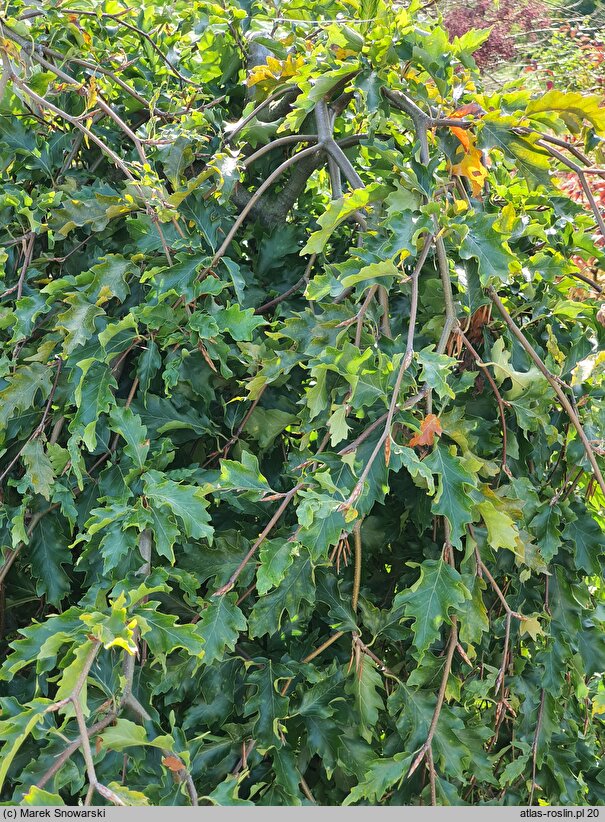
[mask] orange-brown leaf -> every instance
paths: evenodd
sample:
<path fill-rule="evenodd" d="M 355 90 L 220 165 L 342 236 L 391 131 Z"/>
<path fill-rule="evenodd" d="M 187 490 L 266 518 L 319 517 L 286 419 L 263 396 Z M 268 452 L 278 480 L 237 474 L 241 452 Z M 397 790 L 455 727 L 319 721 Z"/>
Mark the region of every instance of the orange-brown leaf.
<path fill-rule="evenodd" d="M 451 117 L 460 118 L 464 117 L 468 115 L 474 115 L 483 113 L 481 106 L 475 102 L 464 105 L 449 115 Z"/>
<path fill-rule="evenodd" d="M 166 767 L 173 772 L 178 772 L 183 770 L 183 764 L 181 760 L 177 757 L 172 755 L 167 755 L 162 760 L 162 764 Z"/>
<path fill-rule="evenodd" d="M 414 435 L 409 442 L 410 447 L 425 445 L 429 446 L 434 444 L 435 436 L 439 436 L 443 433 L 439 418 L 433 414 L 429 414 L 420 422 L 420 432 Z"/>
<path fill-rule="evenodd" d="M 467 129 L 462 128 L 458 127 L 450 126 L 451 133 L 455 135 L 458 139 L 466 152 L 470 151 L 471 145 L 469 134 Z"/>

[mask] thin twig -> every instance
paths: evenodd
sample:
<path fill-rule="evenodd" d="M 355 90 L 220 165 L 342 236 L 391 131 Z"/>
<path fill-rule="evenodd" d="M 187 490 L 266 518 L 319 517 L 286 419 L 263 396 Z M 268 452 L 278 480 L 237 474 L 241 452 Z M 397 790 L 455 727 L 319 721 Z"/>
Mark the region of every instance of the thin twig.
<path fill-rule="evenodd" d="M 422 249 L 410 279 L 412 288 L 411 293 L 410 314 L 406 347 L 403 363 L 406 369 L 411 363 L 414 351 L 414 341 L 416 322 L 417 317 L 419 276 L 428 256 L 433 239 L 433 235 L 429 234 L 426 238 Z"/>
<path fill-rule="evenodd" d="M 136 184 L 135 178 L 120 157 L 77 118 L 72 116 L 32 90 L 19 78 L 13 74 L 12 77 L 13 82 L 17 85 L 33 100 L 43 108 L 45 108 L 57 115 L 81 131 L 93 142 L 101 149 L 122 172 L 126 178 Z"/>
<path fill-rule="evenodd" d="M 97 94 L 97 106 L 108 116 L 109 116 L 123 133 L 127 135 L 134 145 L 142 163 L 146 163 L 147 159 L 141 141 L 137 136 L 117 113 L 103 98 L 100 94 Z M 78 80 L 37 53 L 35 49 L 29 49 L 29 55 L 33 60 L 69 85 L 73 86 L 80 95 L 85 93 L 82 82 Z M 21 44 L 22 39 L 11 34 L 7 35 L 15 42 Z"/>
<path fill-rule="evenodd" d="M 363 653 L 371 658 L 377 665 L 381 673 L 392 678 L 399 683 L 401 683 L 401 679 L 368 647 L 361 639 L 357 633 L 354 633 L 353 638 L 354 643 L 359 649 Z"/>
<path fill-rule="evenodd" d="M 260 158 L 271 151 L 282 146 L 305 142 L 308 143 L 315 143 L 318 139 L 317 135 L 309 134 L 297 134 L 293 135 L 287 135 L 272 141 L 257 150 L 242 161 L 242 166 L 247 169 Z"/>
<path fill-rule="evenodd" d="M 24 259 L 17 285 L 16 301 L 20 299 L 22 295 L 24 281 L 32 259 L 35 243 L 36 236 L 34 232 L 31 232 L 28 239 L 24 243 L 24 247 L 25 251 L 24 255 Z"/>
<path fill-rule="evenodd" d="M 285 94 L 294 90 L 290 85 L 275 91 L 262 101 L 253 109 L 251 113 L 238 123 L 229 134 L 228 141 L 232 142 L 245 126 L 259 114 L 266 107 L 276 100 L 284 96 Z"/>
<path fill-rule="evenodd" d="M 308 284 L 311 271 L 316 260 L 317 255 L 314 252 L 310 257 L 307 266 L 303 275 L 294 285 L 281 295 L 271 300 L 257 308 L 254 312 L 257 316 L 266 313 L 279 304 L 284 301 L 290 296 L 298 291 L 303 285 Z"/>
<path fill-rule="evenodd" d="M 358 602 L 361 580 L 362 552 L 361 529 L 361 522 L 359 519 L 355 524 L 353 529 L 354 535 L 354 579 L 351 603 L 352 611 L 357 613 Z"/>
<path fill-rule="evenodd" d="M 529 798 L 529 805 L 533 805 L 533 800 L 536 783 L 535 783 L 537 759 L 537 750 L 543 715 L 546 689 L 542 689 L 541 694 L 536 725 L 532 747 L 532 771 L 531 788 Z"/>
<path fill-rule="evenodd" d="M 430 788 L 431 800 L 431 806 L 437 806 L 436 791 L 436 775 L 433 758 L 432 750 L 431 746 L 427 751 L 427 762 L 429 773 Z"/>
<path fill-rule="evenodd" d="M 451 617 L 452 625 L 446 653 L 443 672 L 439 690 L 437 696 L 437 702 L 433 714 L 427 737 L 414 761 L 413 761 L 407 774 L 407 778 L 410 778 L 423 760 L 431 746 L 434 735 L 436 731 L 445 696 L 447 685 L 449 678 L 454 653 L 456 649 L 458 641 L 457 618 L 453 614 Z"/>
<path fill-rule="evenodd" d="M 253 545 L 229 579 L 226 584 L 222 586 L 213 593 L 212 596 L 222 596 L 232 589 L 235 583 L 246 566 L 282 515 L 297 492 L 303 487 L 304 483 L 299 483 L 290 490 L 285 496 L 279 507 L 267 524 Z"/>
<path fill-rule="evenodd" d="M 506 669 L 508 665 L 510 640 L 511 620 L 511 612 L 507 612 L 505 620 L 505 634 L 503 646 L 503 652 L 501 665 L 497 676 L 494 688 L 496 693 L 498 692 L 501 685 L 504 694 L 504 684 Z"/>
<path fill-rule="evenodd" d="M 475 553 L 476 562 L 482 573 L 486 577 L 504 608 L 505 612 L 511 616 L 522 621 L 526 620 L 526 617 L 520 613 L 512 609 L 509 605 L 503 593 L 492 575 L 480 556 L 477 549 Z"/>
<path fill-rule="evenodd" d="M 182 74 L 162 51 L 149 34 L 136 26 L 124 20 L 120 14 L 113 14 L 105 12 L 63 8 L 56 7 L 53 11 L 59 11 L 64 14 L 73 15 L 83 15 L 96 18 L 110 19 L 121 25 L 145 39 L 156 53 L 181 82 L 196 88 L 205 89 L 205 85 L 196 83 Z"/>
<path fill-rule="evenodd" d="M 300 779 L 300 784 L 302 789 L 305 796 L 311 803 L 316 804 L 316 801 L 303 776 L 301 774 Z"/>
<path fill-rule="evenodd" d="M 63 708 L 73 699 L 74 695 L 78 697 L 83 689 L 88 677 L 91 668 L 102 646 L 98 640 L 92 640 L 92 646 L 88 656 L 85 661 L 84 665 L 72 690 L 66 698 L 54 703 L 47 708 L 45 712 L 55 712 Z"/>
<path fill-rule="evenodd" d="M 403 379 L 405 372 L 409 366 L 411 358 L 404 355 L 398 372 L 386 418 L 384 429 L 357 482 L 347 501 L 340 506 L 340 510 L 345 510 L 351 507 L 354 502 L 358 499 L 362 492 L 365 481 L 371 469 L 374 462 L 381 450 L 385 442 L 390 435 L 393 418 L 398 406 L 397 402 Z"/>
<path fill-rule="evenodd" d="M 371 302 L 378 289 L 378 285 L 376 284 L 369 289 L 362 305 L 357 314 L 356 321 L 356 330 L 354 342 L 356 347 L 360 347 L 361 338 L 363 326 L 363 322 L 368 309 Z"/>
<path fill-rule="evenodd" d="M 388 411 L 372 422 L 352 443 L 347 445 L 337 452 L 339 456 L 345 455 L 357 449 L 361 443 L 367 439 L 373 432 L 377 428 L 388 418 Z M 417 404 L 426 397 L 428 390 L 427 386 L 419 392 L 402 403 L 397 405 L 397 410 L 406 410 Z"/>
<path fill-rule="evenodd" d="M 587 180 L 583 168 L 567 158 L 560 152 L 543 139 L 538 139 L 535 144 L 546 149 L 549 153 L 577 175 L 583 190 L 597 222 L 602 238 L 605 239 L 605 221 Z"/>
<path fill-rule="evenodd" d="M 29 443 L 36 438 L 43 432 L 53 399 L 56 392 L 58 381 L 62 366 L 62 360 L 58 357 L 55 377 L 43 414 L 41 421 L 28 438 L 22 447 L 21 447 L 0 476 L 0 486 L 8 474 L 19 459 Z"/>
<path fill-rule="evenodd" d="M 96 791 L 116 805 L 122 806 L 126 804 L 111 790 L 97 779 L 90 742 L 88 729 L 87 729 L 80 697 L 92 665 L 101 647 L 101 643 L 97 640 L 93 640 L 91 649 L 86 659 L 83 667 L 68 697 L 53 704 L 47 708 L 47 712 L 56 712 L 70 703 L 73 707 L 80 735 L 81 745 L 86 767 L 89 785 L 86 801 L 91 802 L 92 792 Z"/>

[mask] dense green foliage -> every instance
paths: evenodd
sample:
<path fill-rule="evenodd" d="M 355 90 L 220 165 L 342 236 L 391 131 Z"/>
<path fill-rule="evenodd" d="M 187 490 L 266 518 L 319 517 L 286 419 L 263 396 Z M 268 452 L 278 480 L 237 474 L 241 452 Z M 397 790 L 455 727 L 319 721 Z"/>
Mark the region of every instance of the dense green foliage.
<path fill-rule="evenodd" d="M 301 804 L 597 804 L 604 801 L 605 591 L 602 580 L 605 489 L 603 311 L 586 266 L 602 268 L 601 213 L 567 197 L 556 180 L 562 171 L 575 173 L 590 201 L 592 154 L 605 130 L 605 112 L 594 97 L 554 89 L 538 96 L 513 87 L 493 96 L 482 95 L 472 55 L 487 34 L 472 32 L 454 41 L 416 10 L 381 0 L 185 1 L 139 3 L 127 10 L 118 0 L 52 2 L 37 10 L 16 1 L 0 21 L 3 66 L 0 133 L 2 243 L 0 394 L 1 558 L 0 797 L 4 803 Z"/>

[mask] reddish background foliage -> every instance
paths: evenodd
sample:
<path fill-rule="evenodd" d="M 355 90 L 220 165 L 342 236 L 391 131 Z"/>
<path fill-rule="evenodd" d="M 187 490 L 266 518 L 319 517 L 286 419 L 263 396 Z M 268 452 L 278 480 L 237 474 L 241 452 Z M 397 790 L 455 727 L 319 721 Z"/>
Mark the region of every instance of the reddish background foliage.
<path fill-rule="evenodd" d="M 474 55 L 478 65 L 484 67 L 503 60 L 510 60 L 515 56 L 518 38 L 513 35 L 526 33 L 531 42 L 538 38 L 534 32 L 549 26 L 550 16 L 547 6 L 539 2 L 520 2 L 516 0 L 501 0 L 498 6 L 491 0 L 479 0 L 472 5 L 465 2 L 457 4 L 445 15 L 444 24 L 451 36 L 461 36 L 471 29 L 493 27 L 489 38 Z M 527 37 L 522 40 L 527 45 Z"/>

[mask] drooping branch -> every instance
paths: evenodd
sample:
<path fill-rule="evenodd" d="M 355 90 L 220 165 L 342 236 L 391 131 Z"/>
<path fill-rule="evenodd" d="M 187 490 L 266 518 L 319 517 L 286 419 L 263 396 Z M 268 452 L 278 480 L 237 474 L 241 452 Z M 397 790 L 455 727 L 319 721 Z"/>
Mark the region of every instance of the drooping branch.
<path fill-rule="evenodd" d="M 487 290 L 491 300 L 497 308 L 510 330 L 551 386 L 572 424 L 576 430 L 581 441 L 595 478 L 603 494 L 605 495 L 605 480 L 598 465 L 593 448 L 585 432 L 575 409 L 565 394 L 556 378 L 550 372 L 529 341 L 512 318 L 494 289 L 491 285 Z"/>
<path fill-rule="evenodd" d="M 242 162 L 242 166 L 247 169 L 259 159 L 268 153 L 278 148 L 299 143 L 316 143 L 318 139 L 317 135 L 311 134 L 295 134 L 281 137 L 274 140 L 261 147 L 245 158 Z"/>
<path fill-rule="evenodd" d="M 97 105 L 118 127 L 133 143 L 142 163 L 146 164 L 147 160 L 141 141 L 113 108 L 97 92 Z M 59 67 L 43 57 L 33 49 L 29 49 L 28 53 L 30 58 L 77 91 L 81 95 L 85 94 L 82 83 Z M 9 39 L 21 46 L 28 42 L 0 25 L 0 30 Z"/>
<path fill-rule="evenodd" d="M 559 151 L 543 139 L 538 139 L 535 144 L 546 149 L 551 155 L 576 174 L 579 180 L 587 200 L 590 206 L 601 233 L 601 237 L 605 240 L 605 221 L 588 182 L 583 168 L 566 157 Z"/>
<path fill-rule="evenodd" d="M 423 248 L 420 254 L 411 278 L 412 282 L 412 306 L 406 351 L 403 358 L 397 375 L 390 402 L 383 431 L 372 452 L 354 488 L 347 501 L 340 506 L 341 510 L 345 510 L 351 507 L 361 494 L 363 490 L 364 484 L 375 461 L 391 433 L 391 429 L 394 415 L 398 408 L 398 399 L 404 375 L 411 363 L 413 352 L 413 343 L 418 299 L 417 292 L 419 274 L 426 260 L 434 235 L 430 234 L 425 240 Z"/>
<path fill-rule="evenodd" d="M 532 761 L 532 770 L 531 785 L 529 799 L 529 806 L 533 804 L 534 793 L 536 785 L 535 781 L 536 773 L 538 744 L 542 725 L 546 690 L 542 687 L 541 692 L 535 731 L 531 749 Z"/>
<path fill-rule="evenodd" d="M 407 773 L 407 778 L 410 778 L 426 756 L 432 781 L 434 777 L 434 765 L 432 759 L 432 741 L 436 732 L 444 701 L 452 665 L 454 654 L 458 645 L 458 621 L 456 615 L 452 614 L 450 618 L 451 626 L 444 662 L 444 666 L 436 703 L 426 739 L 412 763 Z M 444 541 L 443 552 L 452 568 L 455 566 L 450 534 L 450 526 L 448 520 L 444 518 Z"/>
<path fill-rule="evenodd" d="M 86 16 L 98 19 L 111 20 L 127 29 L 148 42 L 153 50 L 180 81 L 185 84 L 200 89 L 205 90 L 204 85 L 195 82 L 181 73 L 164 53 L 151 36 L 147 32 L 123 19 L 122 15 L 99 11 L 90 11 L 79 9 L 72 9 L 57 6 L 52 10 L 66 15 L 79 16 Z M 33 11 L 22 14 L 20 20 L 30 19 L 44 12 Z"/>
<path fill-rule="evenodd" d="M 56 712 L 70 704 L 72 705 L 80 734 L 79 740 L 85 762 L 89 784 L 86 805 L 95 790 L 115 805 L 123 806 L 125 804 L 119 796 L 109 788 L 100 782 L 97 777 L 90 744 L 89 731 L 86 726 L 81 701 L 81 693 L 85 685 L 92 665 L 101 647 L 101 643 L 97 640 L 91 640 L 91 648 L 76 683 L 67 697 L 53 704 L 47 708 L 47 712 Z"/>
<path fill-rule="evenodd" d="M 487 366 L 482 360 L 480 356 L 468 338 L 459 327 L 457 333 L 473 356 L 478 367 L 482 370 L 492 389 L 496 398 L 498 407 L 502 431 L 502 456 L 501 469 L 509 476 L 511 476 L 510 470 L 507 465 L 507 430 L 504 409 L 504 401 L 496 384 Z"/>
<path fill-rule="evenodd" d="M 133 681 L 135 669 L 135 655 L 125 651 L 123 660 L 124 686 L 117 707 L 106 715 L 103 719 L 89 727 L 86 726 L 80 699 L 80 695 L 89 675 L 91 667 L 101 648 L 101 642 L 93 640 L 90 652 L 74 686 L 67 697 L 54 703 L 47 708 L 47 712 L 56 712 L 69 704 L 73 705 L 79 732 L 79 736 L 66 746 L 50 767 L 35 784 L 42 789 L 48 782 L 81 747 L 89 781 L 89 789 L 85 804 L 89 804 L 92 794 L 96 791 L 116 805 L 126 804 L 113 791 L 97 780 L 90 743 L 91 738 L 115 721 L 125 708 L 130 708 L 144 723 L 151 719 L 150 715 L 133 694 Z M 173 752 L 162 749 L 163 755 L 175 758 L 182 767 L 174 773 L 185 783 L 192 806 L 198 806 L 198 796 L 192 777 L 182 760 Z"/>
<path fill-rule="evenodd" d="M 355 524 L 353 529 L 354 537 L 354 579 L 351 603 L 351 607 L 354 613 L 357 611 L 360 587 L 361 583 L 362 551 L 361 528 L 361 522 L 359 519 Z"/>
<path fill-rule="evenodd" d="M 411 283 L 410 317 L 409 322 L 405 353 L 402 365 L 406 370 L 411 363 L 414 351 L 414 342 L 416 326 L 418 304 L 419 292 L 419 276 L 428 256 L 434 237 L 430 233 L 426 238 L 422 249 L 410 279 Z"/>
<path fill-rule="evenodd" d="M 11 80 L 32 100 L 43 109 L 47 109 L 78 129 L 101 149 L 104 154 L 119 168 L 127 179 L 137 185 L 135 178 L 126 164 L 110 147 L 76 117 L 72 116 L 32 90 L 28 85 L 15 74 L 10 65 L 6 52 L 2 51 L 2 56 L 5 68 L 9 73 Z"/>
<path fill-rule="evenodd" d="M 444 326 L 436 350 L 440 354 L 445 351 L 452 331 L 456 328 L 457 322 L 447 255 L 443 238 L 440 231 L 436 215 L 432 216 L 437 264 L 442 284 L 445 315 Z M 387 99 L 398 109 L 408 114 L 412 120 L 419 146 L 420 161 L 424 166 L 428 166 L 430 159 L 427 130 L 439 123 L 426 113 L 408 97 L 403 92 L 383 87 L 382 92 Z M 430 413 L 432 404 L 432 394 L 429 392 L 427 399 L 427 413 Z M 426 203 L 429 198 L 423 197 Z"/>
<path fill-rule="evenodd" d="M 259 307 L 255 309 L 255 314 L 260 315 L 266 313 L 292 295 L 309 282 L 309 277 L 316 260 L 317 255 L 314 252 L 310 257 L 303 276 L 292 286 L 285 292 L 279 296 L 271 300 Z"/>
<path fill-rule="evenodd" d="M 458 640 L 457 618 L 453 614 L 451 618 L 452 625 L 448 642 L 444 664 L 444 668 L 438 693 L 436 705 L 433 714 L 426 739 L 417 755 L 411 764 L 406 777 L 410 778 L 421 763 L 431 748 L 433 738 L 436 732 L 444 700 L 452 664 L 454 653 L 456 649 Z"/>

